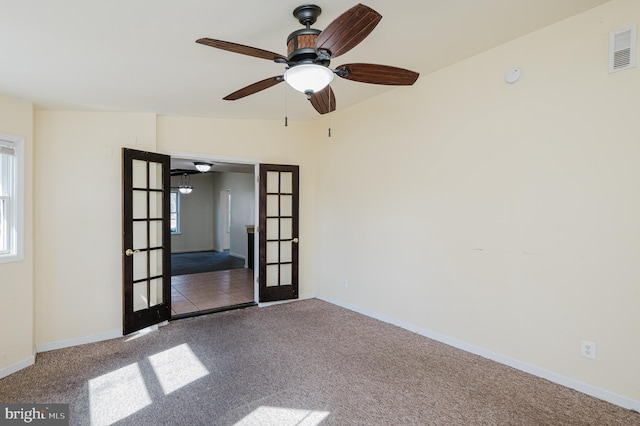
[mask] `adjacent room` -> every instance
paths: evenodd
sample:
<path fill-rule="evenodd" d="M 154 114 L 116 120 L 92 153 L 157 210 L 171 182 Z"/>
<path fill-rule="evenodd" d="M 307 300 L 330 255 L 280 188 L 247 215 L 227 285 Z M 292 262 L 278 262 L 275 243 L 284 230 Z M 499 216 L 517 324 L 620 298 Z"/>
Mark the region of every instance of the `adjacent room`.
<path fill-rule="evenodd" d="M 256 212 L 254 166 L 250 164 L 216 163 L 173 157 L 171 161 L 171 309 L 173 318 L 234 307 L 254 305 L 254 254 L 253 235 Z"/>
<path fill-rule="evenodd" d="M 588 0 L 366 1 L 366 6 L 328 0 L 313 6 L 295 2 L 224 2 L 207 0 L 112 2 L 8 0 L 0 17 L 0 404 L 68 403 L 73 424 L 153 423 L 240 424 L 640 424 L 640 266 L 640 128 L 640 72 L 636 63 L 640 3 L 636 0 Z M 197 283 L 208 295 L 178 289 L 173 278 L 209 274 L 206 260 L 178 263 L 178 254 L 224 254 L 246 277 L 242 300 L 213 291 L 208 278 Z M 319 80 L 296 83 L 308 70 Z M 207 172 L 196 170 L 196 162 L 213 165 Z"/>

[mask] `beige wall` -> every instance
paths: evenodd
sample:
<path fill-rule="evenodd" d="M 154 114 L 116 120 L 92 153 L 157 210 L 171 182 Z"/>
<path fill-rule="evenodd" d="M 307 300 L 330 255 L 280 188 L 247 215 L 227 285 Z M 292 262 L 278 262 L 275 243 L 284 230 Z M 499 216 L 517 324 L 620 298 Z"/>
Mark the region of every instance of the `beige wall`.
<path fill-rule="evenodd" d="M 112 335 L 122 331 L 121 212 L 121 146 L 154 152 L 156 137 L 156 120 L 154 115 L 140 114 L 50 111 L 36 111 L 36 132 L 39 148 L 36 153 L 36 224 L 37 232 L 35 243 L 37 263 L 35 271 L 36 287 L 36 342 L 39 347 L 49 348 L 74 342 L 87 336 Z"/>
<path fill-rule="evenodd" d="M 4 371 L 9 372 L 19 366 L 24 367 L 33 360 L 34 350 L 34 287 L 33 268 L 34 264 L 33 243 L 33 169 L 34 140 L 33 135 L 33 107 L 31 103 L 0 94 L 0 133 L 6 134 L 24 139 L 25 155 L 25 178 L 24 231 L 24 260 L 0 264 L 0 374 Z"/>
<path fill-rule="evenodd" d="M 194 174 L 189 177 L 190 183 L 194 188 L 191 194 L 185 195 L 180 194 L 180 234 L 172 234 L 171 239 L 171 249 L 172 253 L 214 250 L 214 224 L 215 220 L 214 211 L 214 196 L 213 191 L 214 179 L 213 174 Z M 182 180 L 182 176 L 172 176 L 171 181 L 172 188 L 178 187 Z"/>
<path fill-rule="evenodd" d="M 608 32 L 640 22 L 640 1 L 616 1 L 524 37 L 430 75 L 422 76 L 414 88 L 400 88 L 333 116 L 333 139 L 321 142 L 321 162 L 332 167 L 319 169 L 317 215 L 319 296 L 405 324 L 488 353 L 602 389 L 640 403 L 640 370 L 637 359 L 640 352 L 640 147 L 638 119 L 640 108 L 640 69 L 607 74 Z M 597 342 L 597 361 L 580 357 L 581 339 Z M 524 70 L 521 81 L 512 85 L 504 83 L 505 72 L 516 65 Z"/>

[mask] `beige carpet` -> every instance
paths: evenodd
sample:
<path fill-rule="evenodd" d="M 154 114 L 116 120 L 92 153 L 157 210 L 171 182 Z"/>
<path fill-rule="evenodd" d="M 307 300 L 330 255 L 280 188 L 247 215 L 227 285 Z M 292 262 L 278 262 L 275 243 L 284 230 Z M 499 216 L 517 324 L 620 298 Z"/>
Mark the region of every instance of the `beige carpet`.
<path fill-rule="evenodd" d="M 336 306 L 315 299 L 263 308 L 256 307 L 176 321 L 158 331 L 133 339 L 124 338 L 39 354 L 35 365 L 0 380 L 0 403 L 71 403 L 71 424 L 174 425 L 567 425 L 640 425 L 640 415 L 569 389 Z"/>

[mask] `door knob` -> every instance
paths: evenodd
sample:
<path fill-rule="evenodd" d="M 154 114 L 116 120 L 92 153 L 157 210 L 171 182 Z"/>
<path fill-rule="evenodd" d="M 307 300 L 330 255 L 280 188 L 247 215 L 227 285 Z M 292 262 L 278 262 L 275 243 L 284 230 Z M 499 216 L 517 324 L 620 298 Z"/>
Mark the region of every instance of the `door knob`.
<path fill-rule="evenodd" d="M 125 255 L 127 256 L 131 256 L 136 253 L 138 253 L 141 251 L 137 249 L 136 250 L 128 249 L 125 251 Z"/>
<path fill-rule="evenodd" d="M 293 238 L 292 242 L 294 243 L 298 243 L 299 241 L 297 237 L 295 238 Z"/>

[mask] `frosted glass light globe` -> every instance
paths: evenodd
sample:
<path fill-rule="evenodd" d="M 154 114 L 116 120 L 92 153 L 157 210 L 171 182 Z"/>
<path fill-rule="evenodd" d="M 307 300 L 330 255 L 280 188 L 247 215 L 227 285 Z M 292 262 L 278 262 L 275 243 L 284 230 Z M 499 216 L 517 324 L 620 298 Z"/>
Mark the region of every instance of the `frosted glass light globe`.
<path fill-rule="evenodd" d="M 315 64 L 304 64 L 294 66 L 286 70 L 284 76 L 285 81 L 294 89 L 305 94 L 310 91 L 314 93 L 323 89 L 333 81 L 334 74 L 330 69 L 324 66 Z"/>

